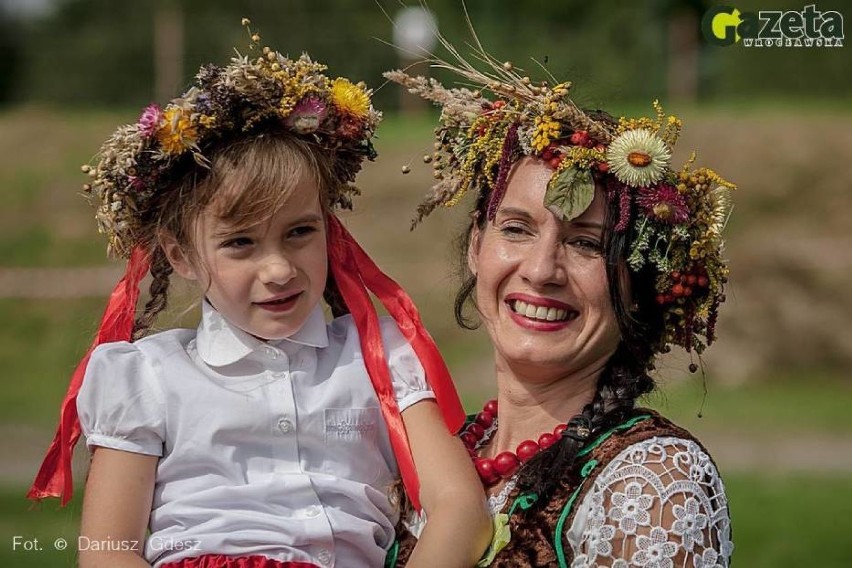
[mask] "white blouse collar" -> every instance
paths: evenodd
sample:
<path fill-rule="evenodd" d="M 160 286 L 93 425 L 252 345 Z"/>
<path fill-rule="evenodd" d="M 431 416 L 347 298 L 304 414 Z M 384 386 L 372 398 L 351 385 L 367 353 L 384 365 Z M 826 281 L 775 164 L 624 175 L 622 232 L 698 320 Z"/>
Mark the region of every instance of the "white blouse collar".
<path fill-rule="evenodd" d="M 325 349 L 329 345 L 326 322 L 321 305 L 316 305 L 301 328 L 290 337 L 277 341 L 265 342 L 258 339 L 232 324 L 205 299 L 202 303 L 202 315 L 197 334 L 196 344 L 198 352 L 203 361 L 211 366 L 220 367 L 234 363 L 247 356 L 254 351 L 271 344 L 277 346 L 289 343 Z"/>

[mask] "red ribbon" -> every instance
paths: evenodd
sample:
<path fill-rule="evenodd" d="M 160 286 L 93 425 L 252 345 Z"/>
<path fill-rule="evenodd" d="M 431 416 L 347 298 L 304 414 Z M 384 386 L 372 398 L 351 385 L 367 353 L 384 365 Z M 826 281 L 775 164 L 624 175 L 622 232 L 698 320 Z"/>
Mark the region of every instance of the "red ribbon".
<path fill-rule="evenodd" d="M 395 397 L 381 337 L 378 316 L 367 291 L 372 291 L 384 306 L 414 350 L 422 364 L 430 387 L 434 393 L 449 431 L 456 434 L 466 418 L 448 370 L 433 340 L 421 322 L 418 311 L 409 297 L 400 286 L 380 270 L 334 215 L 328 215 L 328 238 L 329 264 L 338 287 L 357 327 L 367 370 L 380 402 L 381 410 L 390 434 L 390 439 L 400 470 L 403 483 L 413 506 L 419 511 L 419 482 L 399 409 Z"/>
<path fill-rule="evenodd" d="M 71 378 L 67 392 L 61 406 L 60 420 L 56 434 L 49 448 L 38 473 L 27 495 L 28 499 L 41 499 L 47 497 L 61 497 L 61 505 L 65 506 L 73 494 L 72 463 L 73 450 L 81 433 L 77 412 L 76 400 L 92 351 L 100 344 L 131 339 L 136 305 L 139 295 L 139 283 L 149 270 L 150 260 L 147 252 L 140 247 L 135 247 L 132 252 L 124 275 L 112 291 L 95 338 L 90 348 L 78 364 Z"/>

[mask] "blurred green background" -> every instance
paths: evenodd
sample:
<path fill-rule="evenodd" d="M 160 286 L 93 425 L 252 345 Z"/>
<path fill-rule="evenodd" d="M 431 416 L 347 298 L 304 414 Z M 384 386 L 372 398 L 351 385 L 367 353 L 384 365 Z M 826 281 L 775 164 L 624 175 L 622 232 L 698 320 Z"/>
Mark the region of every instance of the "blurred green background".
<path fill-rule="evenodd" d="M 482 41 L 494 56 L 527 68 L 533 78 L 545 78 L 532 56 L 558 78 L 571 78 L 578 103 L 619 113 L 646 113 L 655 97 L 685 122 L 674 163 L 700 148 L 699 160 L 739 184 L 727 237 L 732 276 L 718 328 L 720 339 L 704 358 L 705 375 L 683 375 L 689 359 L 675 356 L 659 365 L 660 390 L 647 401 L 699 434 L 717 459 L 729 489 L 737 565 L 750 567 L 851 566 L 852 558 L 852 423 L 848 413 L 852 396 L 852 222 L 852 110 L 852 59 L 849 48 L 755 48 L 710 46 L 701 36 L 700 21 L 712 2 L 661 0 L 632 4 L 576 1 L 471 0 L 466 5 Z M 70 372 L 90 341 L 107 294 L 123 268 L 104 259 L 105 241 L 96 234 L 91 210 L 78 193 L 84 180 L 79 169 L 118 124 L 135 121 L 142 105 L 176 96 L 202 62 L 222 62 L 249 44 L 239 18 L 249 16 L 267 44 L 292 55 L 305 51 L 330 65 L 332 73 L 363 80 L 376 90 L 375 104 L 387 114 L 377 139 L 380 161 L 366 166 L 358 182 L 365 194 L 344 220 L 379 264 L 409 290 L 448 361 L 470 411 L 492 393 L 489 345 L 484 333 L 457 330 L 450 311 L 456 285 L 452 239 L 463 226 L 463 207 L 432 216 L 414 233 L 408 231 L 409 219 L 432 179 L 419 157 L 430 151 L 434 114 L 413 104 L 380 77 L 381 71 L 407 64 L 387 42 L 393 42 L 392 18 L 403 6 L 396 2 L 179 0 L 0 0 L 0 369 L 0 566 L 74 566 L 80 494 L 66 510 L 51 501 L 33 506 L 22 498 L 48 443 Z M 429 1 L 443 34 L 460 47 L 469 39 L 461 3 L 449 0 Z M 159 325 L 192 324 L 193 315 L 177 315 L 192 299 L 184 289 Z M 734 3 L 742 11 L 802 9 L 804 4 L 782 0 Z M 817 3 L 816 9 L 845 11 L 846 3 Z M 42 551 L 25 551 L 22 542 L 36 538 Z M 68 539 L 68 551 L 55 552 L 56 538 Z M 412 172 L 403 177 L 400 167 L 411 164 Z M 82 474 L 87 456 L 77 455 Z"/>

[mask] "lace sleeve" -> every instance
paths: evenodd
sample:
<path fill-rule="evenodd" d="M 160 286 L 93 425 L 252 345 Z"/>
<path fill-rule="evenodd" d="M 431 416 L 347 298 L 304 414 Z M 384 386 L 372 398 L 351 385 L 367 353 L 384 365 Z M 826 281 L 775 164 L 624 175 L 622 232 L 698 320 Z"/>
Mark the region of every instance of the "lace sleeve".
<path fill-rule="evenodd" d="M 673 437 L 656 437 L 630 446 L 613 459 L 595 479 L 593 486 L 580 505 L 566 538 L 574 551 L 573 568 L 592 566 L 607 566 L 615 568 L 727 568 L 733 548 L 725 490 L 715 465 L 707 454 L 693 441 Z"/>

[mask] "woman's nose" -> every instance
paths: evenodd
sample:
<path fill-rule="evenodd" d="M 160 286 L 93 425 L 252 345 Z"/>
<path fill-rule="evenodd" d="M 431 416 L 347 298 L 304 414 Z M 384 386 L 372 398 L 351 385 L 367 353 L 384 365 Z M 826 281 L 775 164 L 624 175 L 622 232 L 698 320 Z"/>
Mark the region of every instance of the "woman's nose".
<path fill-rule="evenodd" d="M 263 260 L 258 273 L 258 278 L 265 284 L 285 284 L 295 276 L 296 272 L 295 268 L 288 258 L 282 255 L 270 255 Z"/>
<path fill-rule="evenodd" d="M 566 261 L 564 251 L 561 243 L 551 239 L 542 238 L 536 241 L 522 260 L 520 267 L 520 276 L 532 286 L 539 287 L 550 285 L 564 285 L 567 281 Z"/>

